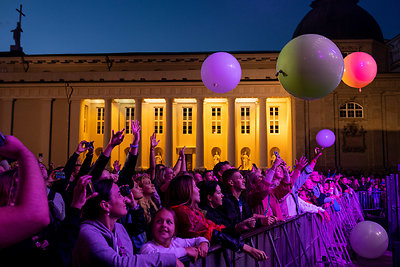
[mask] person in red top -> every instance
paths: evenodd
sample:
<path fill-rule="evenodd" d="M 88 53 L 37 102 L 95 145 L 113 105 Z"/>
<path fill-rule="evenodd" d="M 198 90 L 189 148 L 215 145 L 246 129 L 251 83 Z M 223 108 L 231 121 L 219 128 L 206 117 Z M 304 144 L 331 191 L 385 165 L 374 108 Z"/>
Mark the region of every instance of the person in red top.
<path fill-rule="evenodd" d="M 268 258 L 263 250 L 262 251 L 245 244 L 237 238 L 228 235 L 221 230 L 226 226 L 216 224 L 210 220 L 206 219 L 204 215 L 198 207 L 198 203 L 200 203 L 200 193 L 192 177 L 188 175 L 182 175 L 175 178 L 171 181 L 166 194 L 166 205 L 172 209 L 176 214 L 178 223 L 177 224 L 177 236 L 183 238 L 190 238 L 203 236 L 213 244 L 217 243 L 235 251 L 242 250 L 247 253 L 256 260 L 260 261 Z"/>

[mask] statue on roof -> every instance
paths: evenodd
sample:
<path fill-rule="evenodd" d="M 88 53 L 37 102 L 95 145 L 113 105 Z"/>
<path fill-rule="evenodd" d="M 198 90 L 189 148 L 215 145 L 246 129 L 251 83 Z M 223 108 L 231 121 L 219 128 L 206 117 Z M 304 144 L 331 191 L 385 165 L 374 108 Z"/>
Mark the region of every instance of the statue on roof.
<path fill-rule="evenodd" d="M 20 5 L 20 9 L 16 9 L 19 13 L 19 22 L 17 22 L 17 27 L 13 30 L 10 31 L 13 32 L 13 38 L 15 42 L 15 45 L 11 45 L 10 48 L 11 51 L 22 51 L 22 48 L 20 43 L 21 37 L 21 32 L 23 32 L 22 28 L 21 27 L 21 23 L 22 15 L 24 16 L 26 15 L 22 13 L 22 5 Z"/>

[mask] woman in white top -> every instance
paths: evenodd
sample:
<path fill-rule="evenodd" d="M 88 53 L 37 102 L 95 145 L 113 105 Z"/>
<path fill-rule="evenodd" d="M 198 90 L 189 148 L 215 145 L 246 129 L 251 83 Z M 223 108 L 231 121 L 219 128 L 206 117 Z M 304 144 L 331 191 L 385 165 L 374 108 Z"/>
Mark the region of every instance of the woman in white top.
<path fill-rule="evenodd" d="M 203 237 L 190 238 L 186 239 L 179 238 L 175 236 L 176 232 L 175 226 L 176 220 L 176 216 L 173 210 L 166 208 L 162 208 L 154 215 L 151 225 L 153 240 L 148 242 L 141 247 L 141 254 L 160 253 L 174 253 L 178 259 L 179 258 L 187 255 L 189 257 L 195 260 L 199 257 L 206 257 L 209 245 L 209 241 Z"/>

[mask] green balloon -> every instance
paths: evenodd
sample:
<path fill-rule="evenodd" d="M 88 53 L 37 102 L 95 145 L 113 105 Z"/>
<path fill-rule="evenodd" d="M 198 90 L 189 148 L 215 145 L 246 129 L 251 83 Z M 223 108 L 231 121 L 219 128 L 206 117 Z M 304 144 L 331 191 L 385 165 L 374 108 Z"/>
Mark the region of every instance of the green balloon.
<path fill-rule="evenodd" d="M 330 40 L 323 36 L 315 34 L 306 34 L 297 37 L 286 44 L 280 53 L 278 58 L 276 67 L 278 78 L 281 84 L 287 92 L 296 97 L 308 100 L 318 99 L 324 97 L 336 89 L 342 78 L 344 70 L 344 62 L 343 57 L 338 47 Z"/>

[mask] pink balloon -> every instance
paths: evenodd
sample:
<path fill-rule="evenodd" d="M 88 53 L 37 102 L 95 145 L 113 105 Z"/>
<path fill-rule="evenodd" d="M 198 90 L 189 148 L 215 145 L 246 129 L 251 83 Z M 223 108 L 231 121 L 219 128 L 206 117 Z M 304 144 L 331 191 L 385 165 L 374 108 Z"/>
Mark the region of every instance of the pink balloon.
<path fill-rule="evenodd" d="M 241 79 L 241 69 L 240 65 L 238 61 L 235 57 L 228 53 L 224 52 L 218 52 L 213 54 L 206 58 L 202 65 L 201 70 L 201 77 L 204 84 L 207 88 L 214 92 L 219 93 L 224 93 L 228 92 L 232 90 L 237 86 Z"/>
<path fill-rule="evenodd" d="M 327 129 L 322 129 L 324 130 L 319 131 L 316 137 L 316 140 L 319 145 L 323 148 L 329 147 L 333 145 L 335 141 L 335 135 L 331 130 Z"/>
<path fill-rule="evenodd" d="M 342 79 L 344 83 L 351 87 L 357 88 L 361 88 L 366 86 L 373 81 L 376 76 L 377 72 L 377 65 L 373 57 L 367 53 L 361 52 L 352 53 L 345 57 L 344 62 L 344 74 Z"/>

